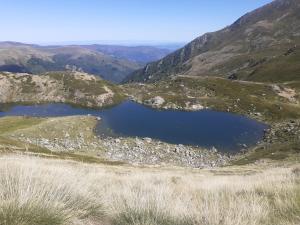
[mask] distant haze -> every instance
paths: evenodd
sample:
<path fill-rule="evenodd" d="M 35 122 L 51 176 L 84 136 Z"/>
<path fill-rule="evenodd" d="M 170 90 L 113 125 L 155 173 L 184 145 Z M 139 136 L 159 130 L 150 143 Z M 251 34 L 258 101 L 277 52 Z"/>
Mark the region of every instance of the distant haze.
<path fill-rule="evenodd" d="M 87 41 L 71 41 L 51 42 L 47 42 L 29 43 L 32 44 L 38 44 L 43 46 L 56 45 L 91 45 L 95 44 L 106 45 L 110 45 L 129 46 L 150 46 L 154 47 L 163 48 L 171 50 L 175 50 L 184 46 L 188 42 L 178 42 L 158 41 L 152 41 L 132 40 L 121 40 L 117 41 L 111 40 L 91 40 Z"/>

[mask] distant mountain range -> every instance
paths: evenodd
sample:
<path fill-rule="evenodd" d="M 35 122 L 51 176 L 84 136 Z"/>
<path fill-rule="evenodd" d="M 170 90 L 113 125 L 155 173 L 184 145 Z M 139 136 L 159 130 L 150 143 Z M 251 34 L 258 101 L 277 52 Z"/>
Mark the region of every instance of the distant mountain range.
<path fill-rule="evenodd" d="M 81 45 L 81 47 L 105 54 L 120 59 L 122 59 L 144 64 L 150 62 L 157 60 L 162 58 L 171 52 L 172 51 L 166 48 L 160 48 L 149 46 L 130 46 L 106 45 L 99 45 L 95 44 L 93 45 Z"/>
<path fill-rule="evenodd" d="M 232 79 L 275 82 L 280 81 L 300 80 L 300 0 L 275 0 L 273 2 L 244 15 L 231 25 L 217 32 L 207 33 L 202 36 L 197 38 L 182 48 L 170 54 L 162 59 L 147 65 L 142 69 L 136 71 L 125 80 L 125 82 L 151 82 L 175 75 L 204 76 L 209 76 L 226 77 Z"/>
<path fill-rule="evenodd" d="M 77 70 L 82 71 L 102 77 L 103 79 L 118 83 L 124 79 L 129 74 L 145 65 L 146 63 L 160 59 L 172 51 L 171 50 L 148 46 L 132 47 L 108 45 L 77 45 L 55 46 L 43 46 L 13 42 L 0 42 L 0 71 L 17 72 L 23 72 L 37 74 L 52 71 Z"/>

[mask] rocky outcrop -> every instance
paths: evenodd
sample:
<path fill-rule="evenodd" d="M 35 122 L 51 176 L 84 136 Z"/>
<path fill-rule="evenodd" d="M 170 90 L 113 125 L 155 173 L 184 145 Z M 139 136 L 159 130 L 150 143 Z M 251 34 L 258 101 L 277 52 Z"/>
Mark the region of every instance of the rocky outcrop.
<path fill-rule="evenodd" d="M 68 137 L 68 134 L 66 137 L 50 139 L 44 138 L 38 138 L 26 137 L 26 133 L 18 137 L 18 140 L 43 147 L 55 152 L 77 152 L 75 151 L 84 152 L 89 151 L 97 154 L 97 156 L 111 161 L 115 161 L 126 162 L 131 164 L 150 165 L 168 165 L 201 168 L 207 168 L 224 165 L 228 162 L 229 157 L 218 152 L 215 148 L 210 149 L 204 149 L 190 146 L 169 144 L 148 138 L 107 138 L 99 137 L 90 142 L 91 141 L 86 140 L 83 135 L 79 135 L 76 139 Z"/>
<path fill-rule="evenodd" d="M 205 168 L 218 166 L 225 165 L 229 158 L 225 155 L 220 153 L 214 149 L 205 149 L 191 146 L 179 145 L 170 144 L 148 138 L 136 138 L 132 139 L 124 138 L 106 138 L 103 144 L 105 147 L 105 153 L 106 157 L 112 160 L 121 161 L 125 161 L 131 163 L 157 165 L 163 164 L 172 165 L 189 167 L 200 168 Z"/>
<path fill-rule="evenodd" d="M 22 73 L 9 73 L 5 72 L 0 74 L 0 103 L 12 103 L 17 102 L 32 103 L 53 102 L 70 103 L 83 106 L 92 107 L 102 107 L 115 104 L 119 102 L 123 99 L 120 89 L 115 86 L 104 81 L 97 77 L 83 73 L 77 72 L 63 72 L 49 73 L 42 75 L 34 75 Z"/>
<path fill-rule="evenodd" d="M 145 101 L 145 104 L 150 105 L 156 108 L 158 108 L 162 106 L 165 102 L 165 101 L 162 97 L 158 96 L 157 96 L 155 97 L 154 97 L 150 99 Z"/>
<path fill-rule="evenodd" d="M 282 143 L 294 141 L 300 141 L 300 120 L 290 120 L 278 123 L 274 123 L 270 128 L 265 131 L 264 142 L 269 144 L 276 143 Z"/>

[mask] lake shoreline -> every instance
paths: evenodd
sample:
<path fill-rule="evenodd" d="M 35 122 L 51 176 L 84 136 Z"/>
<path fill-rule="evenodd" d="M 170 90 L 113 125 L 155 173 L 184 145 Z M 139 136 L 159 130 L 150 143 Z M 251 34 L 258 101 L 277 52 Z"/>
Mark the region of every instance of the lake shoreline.
<path fill-rule="evenodd" d="M 22 105 L 17 105 L 10 108 L 6 108 L 6 112 L 0 112 L 0 116 L 9 115 L 44 117 L 53 117 L 73 115 L 92 115 L 101 119 L 101 126 L 96 126 L 96 130 L 97 135 L 103 135 L 109 137 L 132 137 L 149 138 L 158 140 L 172 144 L 178 144 L 194 146 L 200 146 L 203 148 L 216 148 L 221 151 L 226 152 L 235 152 L 250 146 L 254 146 L 263 139 L 264 130 L 268 128 L 267 125 L 257 122 L 246 117 L 224 112 L 220 112 L 211 110 L 203 110 L 190 112 L 186 112 L 173 110 L 157 110 L 129 101 L 125 101 L 117 106 L 100 110 L 78 107 L 66 104 L 48 104 Z M 227 133 L 220 132 L 220 130 L 227 130 Z"/>

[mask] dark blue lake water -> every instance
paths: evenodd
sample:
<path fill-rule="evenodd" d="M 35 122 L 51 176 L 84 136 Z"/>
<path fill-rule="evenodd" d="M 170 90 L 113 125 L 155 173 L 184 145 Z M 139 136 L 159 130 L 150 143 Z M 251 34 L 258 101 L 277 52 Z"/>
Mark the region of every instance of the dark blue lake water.
<path fill-rule="evenodd" d="M 21 115 L 43 117 L 48 117 L 78 115 L 85 115 L 90 114 L 96 116 L 103 118 L 96 128 L 97 135 L 118 136 L 129 136 L 148 137 L 171 143 L 193 145 L 205 147 L 214 147 L 223 151 L 234 152 L 243 148 L 242 143 L 248 146 L 255 145 L 263 136 L 264 130 L 268 126 L 264 124 L 240 115 L 210 110 L 204 110 L 193 112 L 189 112 L 170 110 L 155 110 L 133 102 L 128 101 L 112 108 L 100 110 L 74 107 L 70 105 L 64 104 L 25 105 L 7 106 L 0 105 L 0 116 L 14 116 Z"/>

